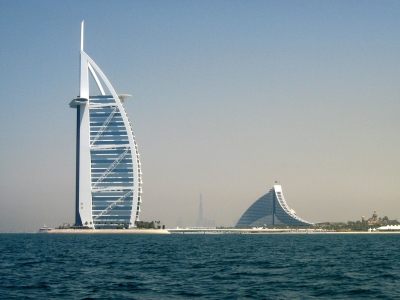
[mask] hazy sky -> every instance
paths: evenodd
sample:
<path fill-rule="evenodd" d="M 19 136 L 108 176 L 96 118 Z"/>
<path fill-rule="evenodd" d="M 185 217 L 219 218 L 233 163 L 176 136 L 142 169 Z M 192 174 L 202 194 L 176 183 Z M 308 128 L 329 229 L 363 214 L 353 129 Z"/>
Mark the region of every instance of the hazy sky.
<path fill-rule="evenodd" d="M 102 69 L 118 93 L 133 94 L 125 106 L 137 140 L 142 163 L 144 190 L 141 220 L 160 220 L 169 227 L 175 227 L 180 216 L 184 226 L 194 226 L 198 217 L 199 197 L 202 192 L 204 217 L 215 220 L 217 225 L 231 226 L 254 201 L 269 191 L 276 180 L 280 181 L 288 204 L 302 218 L 310 222 L 359 220 L 362 215 L 370 217 L 375 209 L 381 217 L 400 218 L 400 138 L 400 1 L 390 1 L 9 1 L 1 0 L 0 5 L 0 141 L 0 232 L 28 230 L 36 230 L 45 223 L 53 227 L 74 221 L 76 111 L 67 105 L 79 92 L 79 64 L 80 22 L 85 20 L 85 50 Z"/>

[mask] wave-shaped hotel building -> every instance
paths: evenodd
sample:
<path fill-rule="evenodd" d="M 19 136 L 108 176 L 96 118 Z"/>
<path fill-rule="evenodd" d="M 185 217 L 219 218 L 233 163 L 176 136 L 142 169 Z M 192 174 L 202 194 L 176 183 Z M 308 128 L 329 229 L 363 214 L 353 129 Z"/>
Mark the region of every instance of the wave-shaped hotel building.
<path fill-rule="evenodd" d="M 281 185 L 276 184 L 269 192 L 256 201 L 250 206 L 239 220 L 235 227 L 258 227 L 266 225 L 279 225 L 302 226 L 308 226 L 313 224 L 306 221 L 297 216 L 294 210 L 290 209 L 284 198 Z"/>
<path fill-rule="evenodd" d="M 76 155 L 76 203 L 75 220 L 76 226 L 81 226 L 98 229 L 100 228 L 135 227 L 135 223 L 139 218 L 142 189 L 141 168 L 138 150 L 129 120 L 122 103 L 131 95 L 118 95 L 107 78 L 98 66 L 83 50 L 83 21 L 81 27 L 80 72 L 80 89 L 79 96 L 70 103 L 70 107 L 77 110 Z"/>

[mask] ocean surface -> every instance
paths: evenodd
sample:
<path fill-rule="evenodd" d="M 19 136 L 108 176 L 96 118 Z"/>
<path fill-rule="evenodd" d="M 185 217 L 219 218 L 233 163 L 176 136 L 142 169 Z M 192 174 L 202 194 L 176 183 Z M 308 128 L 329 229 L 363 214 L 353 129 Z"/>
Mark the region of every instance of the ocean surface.
<path fill-rule="evenodd" d="M 182 299 L 195 298 L 218 299 L 242 299 L 246 298 L 261 299 L 363 299 L 367 298 L 400 299 L 400 234 L 204 234 L 164 235 L 141 235 L 101 234 L 97 235 L 75 234 L 68 235 L 44 234 L 0 234 L 0 299 Z"/>

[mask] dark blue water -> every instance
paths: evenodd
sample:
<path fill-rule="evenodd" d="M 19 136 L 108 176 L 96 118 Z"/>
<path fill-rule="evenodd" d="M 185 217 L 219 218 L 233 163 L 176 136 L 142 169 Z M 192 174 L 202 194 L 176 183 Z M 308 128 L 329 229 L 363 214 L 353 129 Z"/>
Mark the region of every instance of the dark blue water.
<path fill-rule="evenodd" d="M 250 298 L 259 299 L 285 299 L 292 298 L 303 299 L 318 298 L 335 299 L 380 298 L 393 299 L 400 298 L 400 235 L 394 234 L 335 235 L 313 234 L 292 235 L 288 234 L 240 235 L 75 235 L 29 234 L 2 234 L 0 238 L 0 298 L 5 299 L 183 299 L 191 298 L 232 299 Z"/>

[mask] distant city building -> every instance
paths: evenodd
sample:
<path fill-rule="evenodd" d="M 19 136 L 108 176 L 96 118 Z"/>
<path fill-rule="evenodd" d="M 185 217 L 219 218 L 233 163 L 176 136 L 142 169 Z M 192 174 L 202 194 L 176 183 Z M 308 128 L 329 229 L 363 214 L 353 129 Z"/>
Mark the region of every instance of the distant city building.
<path fill-rule="evenodd" d="M 200 194 L 199 212 L 199 216 L 197 221 L 196 224 L 197 227 L 201 227 L 204 226 L 203 223 L 203 215 L 202 198 L 202 194 Z"/>
<path fill-rule="evenodd" d="M 202 198 L 202 194 L 200 194 L 199 214 L 198 221 L 197 219 L 196 226 L 198 228 L 207 227 L 211 228 L 215 227 L 215 220 L 209 220 L 203 217 L 203 209 Z"/>
<path fill-rule="evenodd" d="M 368 219 L 364 216 L 362 216 L 362 222 L 364 223 L 368 223 L 370 225 L 377 224 L 379 220 L 378 218 L 378 214 L 376 210 L 375 210 L 371 218 Z"/>
<path fill-rule="evenodd" d="M 118 95 L 102 71 L 97 65 L 83 50 L 83 23 L 82 21 L 81 34 L 80 65 L 80 95 L 70 103 L 70 107 L 77 110 L 76 155 L 76 203 L 75 220 L 76 226 L 83 226 L 93 228 L 100 228 L 135 227 L 135 222 L 139 220 L 142 189 L 141 168 L 137 146 L 123 103 L 130 95 Z M 89 87 L 90 80 L 95 88 Z"/>
<path fill-rule="evenodd" d="M 182 217 L 179 217 L 179 218 L 176 224 L 178 228 L 183 228 L 183 224 Z"/>
<path fill-rule="evenodd" d="M 312 223 L 305 221 L 297 216 L 294 210 L 289 208 L 284 198 L 281 185 L 276 184 L 269 192 L 260 198 L 250 206 L 236 224 L 236 227 L 261 227 L 265 225 L 281 225 L 304 226 L 312 225 Z"/>

